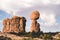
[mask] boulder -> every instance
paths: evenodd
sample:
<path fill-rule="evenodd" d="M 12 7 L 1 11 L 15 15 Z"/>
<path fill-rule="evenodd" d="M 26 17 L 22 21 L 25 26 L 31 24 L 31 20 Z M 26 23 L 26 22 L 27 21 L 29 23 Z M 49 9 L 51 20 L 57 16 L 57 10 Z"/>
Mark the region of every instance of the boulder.
<path fill-rule="evenodd" d="M 32 20 L 36 20 L 39 19 L 40 13 L 37 11 L 32 11 L 30 15 L 30 19 Z"/>

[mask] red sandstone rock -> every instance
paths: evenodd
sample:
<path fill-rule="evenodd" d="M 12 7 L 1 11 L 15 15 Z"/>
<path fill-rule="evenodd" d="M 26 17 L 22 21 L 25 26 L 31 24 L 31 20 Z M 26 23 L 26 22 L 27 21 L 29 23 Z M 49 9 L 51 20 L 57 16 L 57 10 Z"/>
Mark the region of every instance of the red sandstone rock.
<path fill-rule="evenodd" d="M 38 11 L 33 11 L 30 16 L 31 21 L 32 19 L 31 29 L 30 27 L 30 32 L 40 32 L 40 25 L 37 21 L 37 18 L 38 20 L 40 15 Z"/>
<path fill-rule="evenodd" d="M 3 28 L 3 32 L 9 32 L 10 26 L 10 19 L 6 18 L 8 19 L 4 19 L 3 22 L 4 27 Z"/>
<path fill-rule="evenodd" d="M 33 11 L 32 13 L 31 11 L 30 18 L 32 20 L 37 20 L 39 18 L 40 14 L 38 11 Z"/>
<path fill-rule="evenodd" d="M 40 24 L 36 22 L 38 21 L 34 20 L 33 20 L 31 25 L 30 32 L 40 32 Z"/>
<path fill-rule="evenodd" d="M 13 16 L 11 19 L 5 19 L 3 20 L 3 24 L 4 28 L 3 26 L 3 32 L 13 32 L 17 33 L 21 32 L 25 32 L 26 20 L 24 17 Z"/>
<path fill-rule="evenodd" d="M 12 17 L 12 19 L 10 21 L 10 30 L 11 32 L 15 32 L 18 33 L 19 31 L 19 24 L 20 18 L 17 16 L 16 16 Z"/>
<path fill-rule="evenodd" d="M 19 26 L 20 32 L 25 32 L 26 20 L 26 18 L 24 17 L 20 17 L 20 28 Z"/>

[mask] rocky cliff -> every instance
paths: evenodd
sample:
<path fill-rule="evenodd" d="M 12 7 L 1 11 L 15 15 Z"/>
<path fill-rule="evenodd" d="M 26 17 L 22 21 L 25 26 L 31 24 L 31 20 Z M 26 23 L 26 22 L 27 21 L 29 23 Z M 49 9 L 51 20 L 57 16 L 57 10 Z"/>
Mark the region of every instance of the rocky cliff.
<path fill-rule="evenodd" d="M 26 18 L 24 17 L 13 16 L 11 19 L 7 18 L 3 20 L 3 27 L 4 25 L 2 33 L 3 32 L 13 32 L 17 33 L 21 32 L 25 32 L 26 20 Z"/>

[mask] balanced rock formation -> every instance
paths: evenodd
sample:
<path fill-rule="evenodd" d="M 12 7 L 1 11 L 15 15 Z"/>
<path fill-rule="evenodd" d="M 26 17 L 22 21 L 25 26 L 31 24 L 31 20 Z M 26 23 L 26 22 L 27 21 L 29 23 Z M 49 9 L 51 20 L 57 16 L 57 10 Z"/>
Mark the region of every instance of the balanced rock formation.
<path fill-rule="evenodd" d="M 38 11 L 33 11 L 30 15 L 30 19 L 32 20 L 31 29 L 30 27 L 30 32 L 40 32 L 40 25 L 37 21 L 37 18 L 38 20 L 40 15 Z"/>
<path fill-rule="evenodd" d="M 14 16 L 10 19 L 8 18 L 3 20 L 3 24 L 4 28 L 3 26 L 3 32 L 13 32 L 17 33 L 21 32 L 25 32 L 26 21 L 25 17 L 22 17 Z"/>

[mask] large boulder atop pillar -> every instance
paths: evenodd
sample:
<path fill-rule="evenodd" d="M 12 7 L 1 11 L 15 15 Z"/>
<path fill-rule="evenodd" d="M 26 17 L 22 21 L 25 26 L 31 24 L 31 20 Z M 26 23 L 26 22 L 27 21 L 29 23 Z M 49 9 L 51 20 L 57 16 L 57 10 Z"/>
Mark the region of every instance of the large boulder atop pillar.
<path fill-rule="evenodd" d="M 37 11 L 32 11 L 30 15 L 30 19 L 32 20 L 36 20 L 39 19 L 40 15 L 41 14 Z"/>
<path fill-rule="evenodd" d="M 30 18 L 32 21 L 30 29 L 30 32 L 37 32 L 35 33 L 40 32 L 40 25 L 37 21 L 38 18 L 39 20 L 40 14 L 38 11 L 34 11 L 30 14 Z"/>

